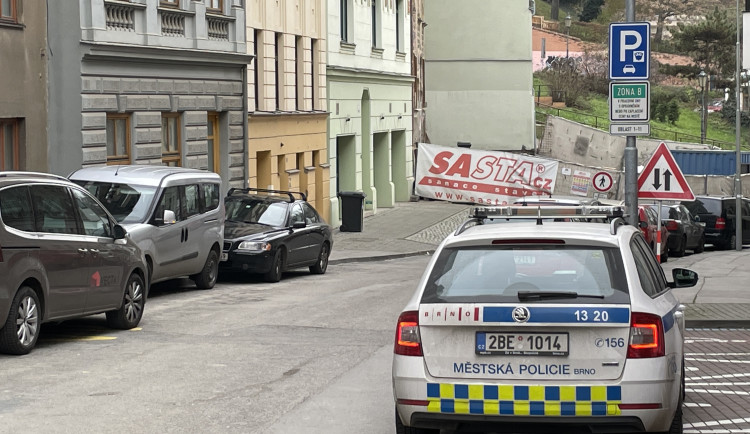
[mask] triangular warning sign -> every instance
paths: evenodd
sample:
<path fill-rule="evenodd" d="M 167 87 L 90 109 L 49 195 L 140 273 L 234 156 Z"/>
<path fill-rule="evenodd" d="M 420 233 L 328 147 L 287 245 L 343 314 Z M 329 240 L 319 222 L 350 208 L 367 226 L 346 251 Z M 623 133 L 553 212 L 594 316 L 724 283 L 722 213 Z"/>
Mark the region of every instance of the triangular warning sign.
<path fill-rule="evenodd" d="M 671 153 L 665 143 L 662 142 L 659 146 L 646 165 L 638 178 L 638 197 L 642 198 L 662 200 L 694 200 L 695 198 L 692 191 L 687 183 L 685 178 Z"/>

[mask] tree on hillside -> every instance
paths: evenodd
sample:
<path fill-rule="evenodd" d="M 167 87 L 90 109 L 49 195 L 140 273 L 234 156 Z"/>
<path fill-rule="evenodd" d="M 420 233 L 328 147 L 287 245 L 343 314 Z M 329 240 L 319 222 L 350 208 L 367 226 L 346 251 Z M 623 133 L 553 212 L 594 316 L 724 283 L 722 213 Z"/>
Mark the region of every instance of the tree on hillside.
<path fill-rule="evenodd" d="M 594 20 L 599 16 L 601 9 L 602 5 L 604 4 L 604 0 L 585 0 L 583 4 L 583 8 L 579 16 L 580 21 L 586 22 L 590 22 Z"/>
<path fill-rule="evenodd" d="M 678 49 L 690 56 L 697 65 L 702 67 L 710 74 L 719 74 L 726 77 L 731 76 L 735 68 L 735 50 L 736 26 L 733 19 L 730 19 L 726 10 L 721 10 L 717 7 L 711 13 L 707 14 L 705 19 L 695 24 L 678 23 L 678 29 L 674 34 L 674 40 Z"/>
<path fill-rule="evenodd" d="M 645 1 L 637 2 L 637 9 L 640 20 L 656 20 L 656 31 L 652 40 L 653 45 L 658 48 L 663 40 L 664 27 L 667 19 L 680 16 L 689 17 L 694 17 L 701 16 L 709 12 L 713 9 L 719 7 L 726 10 L 734 10 L 735 0 L 649 0 Z"/>

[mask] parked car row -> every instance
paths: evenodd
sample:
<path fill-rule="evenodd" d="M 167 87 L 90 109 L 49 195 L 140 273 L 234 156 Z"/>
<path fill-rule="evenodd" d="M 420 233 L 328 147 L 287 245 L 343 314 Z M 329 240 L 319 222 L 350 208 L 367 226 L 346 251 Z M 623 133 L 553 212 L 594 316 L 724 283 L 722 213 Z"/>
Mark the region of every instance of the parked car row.
<path fill-rule="evenodd" d="M 187 168 L 158 166 L 106 166 L 79 169 L 66 178 L 48 174 L 28 172 L 0 172 L 0 271 L 5 277 L 0 285 L 0 353 L 27 354 L 35 346 L 42 323 L 104 313 L 110 326 L 123 329 L 135 328 L 141 320 L 151 284 L 185 276 L 191 278 L 200 290 L 214 287 L 220 269 L 263 274 L 268 281 L 278 282 L 286 270 L 307 266 L 313 274 L 325 274 L 333 242 L 331 228 L 307 201 L 304 193 L 269 190 L 231 189 L 223 202 L 221 195 L 221 177 L 215 173 Z"/>

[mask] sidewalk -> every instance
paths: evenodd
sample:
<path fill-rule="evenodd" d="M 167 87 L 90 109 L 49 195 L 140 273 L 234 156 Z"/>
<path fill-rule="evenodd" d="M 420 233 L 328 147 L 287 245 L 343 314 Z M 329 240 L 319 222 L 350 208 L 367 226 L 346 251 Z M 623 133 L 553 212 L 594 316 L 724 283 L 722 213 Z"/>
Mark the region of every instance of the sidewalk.
<path fill-rule="evenodd" d="M 380 208 L 377 213 L 364 216 L 363 232 L 342 232 L 334 228 L 334 243 L 330 261 L 331 265 L 349 262 L 373 261 L 428 254 L 432 253 L 445 236 L 455 230 L 468 216 L 471 206 L 438 201 L 398 202 L 394 208 Z M 750 328 L 750 247 L 740 251 L 716 251 L 710 246 L 701 254 L 688 254 L 681 258 L 671 258 L 663 266 L 667 278 L 671 281 L 671 270 L 676 267 L 689 268 L 698 273 L 700 282 L 693 288 L 676 289 L 674 293 L 686 308 L 686 324 L 691 327 L 733 327 Z"/>

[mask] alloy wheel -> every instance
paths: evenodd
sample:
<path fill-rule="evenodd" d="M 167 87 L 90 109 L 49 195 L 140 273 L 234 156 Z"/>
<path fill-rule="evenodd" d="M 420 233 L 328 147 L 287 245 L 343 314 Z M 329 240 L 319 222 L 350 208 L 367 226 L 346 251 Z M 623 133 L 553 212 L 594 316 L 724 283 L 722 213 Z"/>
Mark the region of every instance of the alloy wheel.
<path fill-rule="evenodd" d="M 25 346 L 30 345 L 35 339 L 38 329 L 39 324 L 38 307 L 34 299 L 30 296 L 26 296 L 21 301 L 18 308 L 18 315 L 16 320 L 17 330 L 17 336 L 20 343 Z"/>
<path fill-rule="evenodd" d="M 141 314 L 143 307 L 143 288 L 140 282 L 136 280 L 134 280 L 129 283 L 128 288 L 125 294 L 125 298 L 124 302 L 125 306 L 125 315 L 128 321 L 135 321 Z"/>

